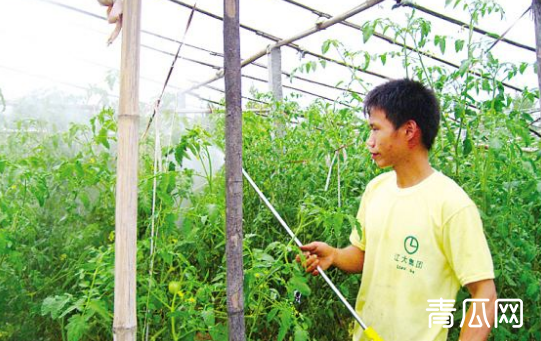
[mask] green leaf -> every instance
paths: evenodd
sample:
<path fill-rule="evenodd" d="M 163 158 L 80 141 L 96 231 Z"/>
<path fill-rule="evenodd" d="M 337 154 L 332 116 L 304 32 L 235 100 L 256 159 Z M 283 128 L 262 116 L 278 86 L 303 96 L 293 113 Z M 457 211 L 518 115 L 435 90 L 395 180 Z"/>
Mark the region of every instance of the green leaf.
<path fill-rule="evenodd" d="M 365 54 L 364 52 L 364 57 L 365 61 L 364 65 L 362 67 L 363 71 L 364 70 L 368 69 L 371 59 L 370 54 L 366 52 Z"/>
<path fill-rule="evenodd" d="M 386 63 L 387 58 L 387 54 L 385 53 L 380 55 L 380 59 L 382 63 L 382 65 L 385 65 Z"/>
<path fill-rule="evenodd" d="M 366 43 L 370 38 L 373 34 L 375 29 L 375 27 L 369 22 L 362 26 L 363 39 L 363 43 Z"/>
<path fill-rule="evenodd" d="M 280 314 L 280 321 L 281 321 L 279 330 L 277 338 L 277 341 L 283 341 L 289 328 L 290 328 L 292 321 L 290 312 L 287 310 L 282 310 Z"/>
<path fill-rule="evenodd" d="M 72 296 L 69 294 L 64 294 L 59 296 L 57 295 L 53 297 L 48 297 L 43 301 L 41 309 L 41 315 L 44 316 L 50 314 L 53 319 L 57 319 L 62 311 L 65 305 L 70 301 Z"/>
<path fill-rule="evenodd" d="M 506 279 L 507 284 L 509 284 L 509 285 L 514 287 L 518 285 L 516 283 L 508 273 L 504 273 L 505 281 Z"/>
<path fill-rule="evenodd" d="M 327 53 L 329 49 L 332 42 L 331 40 L 327 40 L 323 43 L 322 48 L 322 53 L 325 54 Z"/>
<path fill-rule="evenodd" d="M 309 336 L 307 331 L 303 329 L 299 326 L 296 326 L 295 329 L 294 337 L 294 341 L 308 341 Z"/>
<path fill-rule="evenodd" d="M 79 198 L 83 204 L 83 205 L 88 211 L 91 207 L 91 202 L 87 192 L 83 192 L 79 194 Z"/>
<path fill-rule="evenodd" d="M 441 53 L 444 54 L 446 49 L 446 37 L 444 36 L 442 36 L 439 42 L 439 45 Z"/>
<path fill-rule="evenodd" d="M 486 91 L 492 91 L 492 88 L 488 79 L 483 79 L 482 82 L 482 89 Z"/>
<path fill-rule="evenodd" d="M 108 130 L 106 127 L 102 127 L 99 132 L 97 136 L 95 137 L 96 141 L 97 142 L 101 144 L 108 149 L 110 148 L 110 145 L 108 139 Z"/>
<path fill-rule="evenodd" d="M 421 29 L 421 37 L 423 40 L 426 36 L 427 37 L 431 30 L 431 23 L 428 21 L 422 20 L 420 25 Z"/>
<path fill-rule="evenodd" d="M 74 169 L 79 177 L 83 177 L 85 172 L 84 171 L 83 167 L 80 161 L 76 159 Z"/>
<path fill-rule="evenodd" d="M 187 151 L 188 143 L 184 140 L 183 139 L 176 147 L 174 153 L 176 162 L 181 166 L 184 158 L 190 159 L 187 153 Z"/>
<path fill-rule="evenodd" d="M 215 324 L 215 315 L 213 310 L 205 310 L 202 314 L 203 321 L 204 321 L 208 328 L 209 327 L 213 327 Z"/>
<path fill-rule="evenodd" d="M 350 214 L 346 214 L 345 216 L 349 223 L 351 229 L 356 228 L 359 226 L 359 222 L 357 221 L 356 217 Z"/>
<path fill-rule="evenodd" d="M 357 94 L 358 93 L 352 92 L 350 93 L 352 97 L 356 100 L 361 103 L 363 102 L 363 99 Z"/>
<path fill-rule="evenodd" d="M 267 314 L 266 321 L 268 322 L 272 321 L 276 316 L 279 310 L 278 308 L 274 308 Z"/>
<path fill-rule="evenodd" d="M 458 69 L 458 73 L 461 77 L 462 76 L 466 73 L 469 68 L 470 64 L 471 66 L 471 60 L 469 59 L 465 59 L 461 64 L 460 68 Z"/>
<path fill-rule="evenodd" d="M 8 233 L 4 231 L 0 230 L 0 255 L 5 255 L 8 253 L 8 249 L 11 247 L 12 243 L 8 238 Z M 44 315 L 43 312 L 42 315 Z"/>
<path fill-rule="evenodd" d="M 302 295 L 308 296 L 311 294 L 311 290 L 309 286 L 306 284 L 307 280 L 305 277 L 295 276 L 290 279 L 289 284 L 290 288 L 294 290 L 298 290 Z"/>
<path fill-rule="evenodd" d="M 95 313 L 102 319 L 105 324 L 110 324 L 111 320 L 112 320 L 112 316 L 111 312 L 108 311 L 104 302 L 97 300 L 92 300 L 88 303 L 87 308 L 90 312 Z"/>
<path fill-rule="evenodd" d="M 463 143 L 463 155 L 466 156 L 470 154 L 473 149 L 473 143 L 471 139 L 467 136 Z"/>
<path fill-rule="evenodd" d="M 464 40 L 458 39 L 459 40 L 455 40 L 455 51 L 458 52 L 462 50 L 464 46 Z"/>
<path fill-rule="evenodd" d="M 213 327 L 209 328 L 209 332 L 213 340 L 227 340 L 228 330 L 227 326 L 224 324 L 218 324 Z"/>
<path fill-rule="evenodd" d="M 528 63 L 524 62 L 520 64 L 519 69 L 519 71 L 522 75 L 523 74 L 528 66 Z"/>
<path fill-rule="evenodd" d="M 69 322 L 66 328 L 67 330 L 68 341 L 79 341 L 85 333 L 89 327 L 86 320 L 84 316 L 77 314 L 69 318 Z"/>
<path fill-rule="evenodd" d="M 44 207 L 45 201 L 49 195 L 47 183 L 46 179 L 44 177 L 40 177 L 37 179 L 37 183 L 36 185 L 32 190 L 33 193 L 37 200 L 40 207 Z"/>
<path fill-rule="evenodd" d="M 68 315 L 72 312 L 76 310 L 81 311 L 83 310 L 83 306 L 85 302 L 85 298 L 81 298 L 78 300 L 73 304 L 69 307 L 63 311 L 59 317 L 61 318 Z"/>

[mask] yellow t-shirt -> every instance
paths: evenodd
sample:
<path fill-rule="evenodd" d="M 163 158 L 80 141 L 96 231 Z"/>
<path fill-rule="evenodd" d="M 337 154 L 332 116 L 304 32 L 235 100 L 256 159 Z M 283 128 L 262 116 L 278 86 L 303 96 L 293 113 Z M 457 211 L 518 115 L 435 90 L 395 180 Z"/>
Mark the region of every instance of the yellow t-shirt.
<path fill-rule="evenodd" d="M 407 188 L 399 188 L 396 183 L 396 173 L 392 171 L 378 176 L 369 183 L 362 198 L 357 218 L 361 224 L 362 236 L 354 228 L 350 237 L 351 243 L 365 251 L 364 267 L 356 305 L 356 309 L 365 323 L 373 328 L 386 341 L 445 341 L 449 330 L 438 323 L 429 328 L 430 300 L 455 300 L 459 287 L 475 281 L 494 278 L 492 259 L 483 231 L 482 224 L 476 206 L 464 191 L 451 179 L 437 171 L 417 185 Z M 364 340 L 361 328 L 355 324 L 353 341 Z"/>

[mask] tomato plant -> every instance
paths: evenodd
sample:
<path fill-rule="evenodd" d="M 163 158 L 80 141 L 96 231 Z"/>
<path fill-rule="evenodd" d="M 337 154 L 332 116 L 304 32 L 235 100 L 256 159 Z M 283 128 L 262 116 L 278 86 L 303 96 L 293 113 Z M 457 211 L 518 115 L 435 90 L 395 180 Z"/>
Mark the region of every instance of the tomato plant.
<path fill-rule="evenodd" d="M 72 124 L 63 131 L 43 131 L 44 122 L 32 120 L 19 121 L 13 126 L 18 132 L 0 137 L 0 340 L 62 339 L 67 340 L 111 340 L 114 282 L 114 208 L 116 153 L 116 119 L 112 110 L 106 108 L 84 123 Z M 524 327 L 511 333 L 503 328 L 493 331 L 493 340 L 540 340 L 541 216 L 541 140 L 535 135 L 531 110 L 538 96 L 531 88 L 516 94 L 507 90 L 504 83 L 523 73 L 534 72 L 534 65 L 525 62 L 518 65 L 500 62 L 495 56 L 485 52 L 469 28 L 465 39 L 433 34 L 431 23 L 409 12 L 405 26 L 383 19 L 366 22 L 359 37 L 368 43 L 376 33 L 389 35 L 399 42 L 414 43 L 411 49 L 400 48 L 377 54 L 348 50 L 338 39 L 323 43 L 323 54 L 335 50 L 349 63 L 359 65 L 343 83 L 369 89 L 372 85 L 362 75 L 363 70 L 397 61 L 407 70 L 408 75 L 434 88 L 441 102 L 444 122 L 430 158 L 434 167 L 453 177 L 479 206 L 493 257 L 499 297 L 524 299 Z M 225 174 L 211 154 L 224 146 L 224 118 L 218 111 L 207 125 L 171 131 L 171 142 L 162 148 L 161 168 L 154 173 L 154 136 L 140 142 L 141 157 L 139 179 L 137 303 L 139 337 L 154 340 L 223 340 L 227 338 L 227 316 L 225 286 Z M 373 165 L 364 144 L 369 132 L 362 114 L 362 96 L 348 91 L 339 99 L 352 107 L 336 108 L 333 104 L 317 101 L 302 109 L 294 96 L 265 107 L 274 109 L 267 115 L 247 111 L 243 116 L 244 167 L 302 241 L 323 240 L 336 246 L 347 246 L 350 230 L 359 226 L 354 217 L 367 182 L 382 171 Z M 247 335 L 249 340 L 347 340 L 353 322 L 345 308 L 320 279 L 307 276 L 293 260 L 298 250 L 250 187 L 244 183 L 244 286 Z M 328 273 L 349 301 L 354 302 L 359 286 L 359 276 L 346 275 L 333 270 Z M 430 62 L 422 52 L 432 47 L 441 55 L 453 50 L 465 57 L 457 68 Z M 501 12 L 496 5 L 473 0 L 467 8 L 471 26 L 482 16 Z M 324 72 L 326 63 L 312 63 L 299 68 L 296 72 Z M 257 100 L 271 100 L 270 95 L 254 93 Z M 451 331 L 450 338 L 458 339 L 458 324 Z M 260 109 L 260 102 L 248 102 L 248 108 Z M 459 308 L 454 319 L 460 324 L 462 312 Z M 200 173 L 187 166 L 191 163 L 200 166 Z M 467 295 L 460 292 L 457 308 Z M 154 184 L 156 193 L 153 210 Z"/>

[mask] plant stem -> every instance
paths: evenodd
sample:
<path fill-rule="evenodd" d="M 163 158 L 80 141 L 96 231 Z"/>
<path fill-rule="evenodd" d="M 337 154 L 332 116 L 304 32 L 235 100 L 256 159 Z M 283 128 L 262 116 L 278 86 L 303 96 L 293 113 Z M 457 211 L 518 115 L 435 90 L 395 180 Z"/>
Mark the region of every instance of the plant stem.
<path fill-rule="evenodd" d="M 209 189 L 211 193 L 213 192 L 212 185 L 212 178 L 213 174 L 212 167 L 212 162 L 209 150 L 208 151 L 208 147 L 205 147 L 205 151 L 207 155 L 207 157 L 209 164 L 209 175 L 207 180 L 209 184 Z"/>
<path fill-rule="evenodd" d="M 171 318 L 171 329 L 173 338 L 175 341 L 178 340 L 175 327 L 175 318 L 173 315 Z M 173 299 L 172 304 L 170 308 L 170 312 L 173 313 L 174 313 L 176 307 L 175 306 L 175 302 L 177 294 L 175 292 Z"/>

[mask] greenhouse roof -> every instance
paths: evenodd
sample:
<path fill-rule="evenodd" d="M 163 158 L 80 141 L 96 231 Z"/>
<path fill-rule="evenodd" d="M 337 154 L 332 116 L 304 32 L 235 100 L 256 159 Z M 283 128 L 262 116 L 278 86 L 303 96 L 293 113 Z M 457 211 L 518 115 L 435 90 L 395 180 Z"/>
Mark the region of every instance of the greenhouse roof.
<path fill-rule="evenodd" d="M 0 29 L 4 46 L 0 61 L 0 87 L 9 109 L 18 99 L 54 88 L 75 96 L 87 93 L 87 101 L 79 105 L 103 104 L 102 96 L 118 97 L 118 85 L 113 85 L 118 76 L 120 61 L 120 38 L 107 48 L 106 41 L 114 27 L 105 21 L 105 9 L 97 1 L 69 0 L 33 0 L 0 3 Z M 415 15 L 431 23 L 432 40 L 420 49 L 427 65 L 444 65 L 452 69 L 459 68 L 467 56 L 467 50 L 455 51 L 456 41 L 467 41 L 469 32 L 462 24 L 470 21 L 469 7 L 462 1 L 454 8 L 454 2 L 419 0 L 414 3 L 403 1 L 400 7 L 395 0 L 386 0 L 326 29 L 281 47 L 284 94 L 299 93 L 298 102 L 307 104 L 318 98 L 331 102 L 338 100 L 346 89 L 363 95 L 369 87 L 389 79 L 407 76 L 401 58 L 392 58 L 392 53 L 402 50 L 400 37 L 393 45 L 394 34 L 390 30 L 383 34 L 378 28 L 368 41 L 364 41 L 362 26 L 378 17 L 391 23 L 406 25 L 408 16 L 415 10 Z M 177 100 L 181 92 L 214 77 L 223 65 L 222 1 L 199 0 L 167 90 L 176 107 L 202 108 L 222 100 L 224 86 L 222 78 L 193 91 L 185 100 Z M 359 5 L 358 1 L 346 1 L 240 0 L 241 56 L 247 58 L 279 40 L 294 36 L 333 16 L 339 15 Z M 149 105 L 158 96 L 186 26 L 193 4 L 186 0 L 157 0 L 143 2 L 141 66 L 141 101 Z M 493 13 L 480 18 L 472 37 L 487 49 L 497 42 L 490 51 L 499 62 L 535 64 L 535 47 L 534 27 L 531 12 L 525 13 L 531 4 L 529 0 L 501 2 L 505 14 Z M 243 94 L 246 99 L 253 98 L 251 90 L 268 91 L 267 56 L 243 68 Z M 527 71 L 505 82 L 507 92 L 515 96 L 525 87 L 535 89 L 538 85 L 534 68 L 530 67 Z M 358 70 L 358 74 L 366 83 L 365 87 L 357 83 L 348 84 L 353 67 L 362 68 L 367 54 L 378 59 L 371 61 L 366 71 Z M 342 52 L 332 46 L 323 54 L 322 47 L 328 39 L 339 41 Z M 405 44 L 414 51 L 416 42 L 408 37 Z M 344 61 L 344 50 L 359 53 Z M 298 68 L 304 65 L 303 70 L 313 61 L 311 72 L 300 72 Z M 501 42 L 489 34 L 501 35 L 506 32 Z M 388 56 L 383 64 L 380 54 L 386 52 Z M 320 58 L 326 58 L 325 69 L 320 64 Z M 26 20 L 19 20 L 22 12 Z"/>

